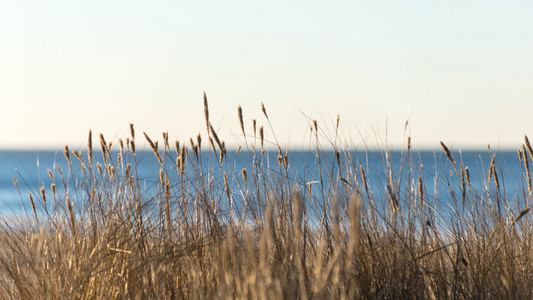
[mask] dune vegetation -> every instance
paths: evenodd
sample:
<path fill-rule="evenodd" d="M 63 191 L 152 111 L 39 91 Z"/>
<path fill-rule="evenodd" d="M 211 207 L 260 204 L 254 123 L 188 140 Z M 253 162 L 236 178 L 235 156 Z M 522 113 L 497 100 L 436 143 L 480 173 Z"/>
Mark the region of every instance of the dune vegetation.
<path fill-rule="evenodd" d="M 401 169 L 394 168 L 387 150 L 382 150 L 385 180 L 382 193 L 370 184 L 372 173 L 353 159 L 350 145 L 340 138 L 339 121 L 327 130 L 311 119 L 308 134 L 316 138 L 309 152 L 321 163 L 314 166 L 318 178 L 306 178 L 304 174 L 295 175 L 291 163 L 291 152 L 276 143 L 267 111 L 262 104 L 262 120 L 245 124 L 241 107 L 237 109 L 243 143 L 235 155 L 229 156 L 224 142 L 210 123 L 207 99 L 204 95 L 206 133 L 185 141 L 170 141 L 166 132 L 159 141 L 142 134 L 158 162 L 154 167 L 159 176 L 148 194 L 138 172 L 136 147 L 139 135 L 131 124 L 129 138 L 107 142 L 102 134 L 96 144 L 90 132 L 86 150 L 64 150 L 68 164 L 49 171 L 52 184 L 29 196 L 34 216 L 16 224 L 5 219 L 0 230 L 0 299 L 276 299 L 433 299 L 462 298 L 533 299 L 533 234 L 529 203 L 532 191 L 530 164 L 533 152 L 527 138 L 518 153 L 522 166 L 523 192 L 508 198 L 503 192 L 505 182 L 492 161 L 486 172 L 485 187 L 471 186 L 469 169 L 442 144 L 443 150 L 453 171 L 448 176 L 449 193 L 436 195 L 427 190 L 423 170 L 414 157 L 408 136 Z M 443 213 L 432 205 L 436 197 L 445 197 L 451 209 Z M 252 157 L 244 168 L 232 167 L 243 154 Z M 327 134 L 329 142 L 326 146 L 319 137 Z M 277 157 L 273 165 L 268 158 Z"/>

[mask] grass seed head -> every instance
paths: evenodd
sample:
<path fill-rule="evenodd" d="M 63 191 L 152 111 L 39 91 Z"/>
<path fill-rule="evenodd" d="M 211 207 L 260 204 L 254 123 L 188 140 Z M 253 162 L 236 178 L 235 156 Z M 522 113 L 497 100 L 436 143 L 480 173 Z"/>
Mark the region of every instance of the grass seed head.
<path fill-rule="evenodd" d="M 225 171 L 223 171 L 223 178 L 225 189 L 228 199 L 229 202 L 231 198 L 230 195 L 230 190 L 227 177 Z"/>
<path fill-rule="evenodd" d="M 177 139 L 175 142 L 175 147 L 176 155 L 179 156 L 180 154 L 180 149 L 181 151 L 180 144 L 180 143 Z"/>
<path fill-rule="evenodd" d="M 531 159 L 533 160 L 533 150 L 530 143 L 528 138 L 526 134 L 524 138 L 525 139 L 525 143 L 527 148 L 527 152 L 529 153 Z"/>
<path fill-rule="evenodd" d="M 268 114 L 267 113 L 263 102 L 261 102 L 261 109 L 267 120 L 269 120 Z"/>
<path fill-rule="evenodd" d="M 523 217 L 530 211 L 530 208 L 528 208 L 524 209 L 525 210 L 520 211 L 519 215 L 516 217 L 512 223 L 513 224 L 515 224 L 517 222 Z"/>
<path fill-rule="evenodd" d="M 244 123 L 243 119 L 242 108 L 239 104 L 238 109 L 238 116 L 241 129 L 244 136 L 246 136 L 245 131 Z"/>
<path fill-rule="evenodd" d="M 168 132 L 163 132 L 162 135 L 165 149 L 168 150 L 170 150 L 168 135 Z"/>
<path fill-rule="evenodd" d="M 92 132 L 93 131 L 89 130 L 88 139 L 88 148 L 87 146 L 88 151 L 87 156 L 88 154 L 88 161 L 90 166 L 92 166 L 93 158 L 92 140 Z"/>
<path fill-rule="evenodd" d="M 526 177 L 528 185 L 528 193 L 530 197 L 533 191 L 533 187 L 532 184 L 531 175 L 528 157 L 525 153 L 526 153 L 526 150 L 524 144 L 522 147 L 524 149 L 521 151 L 519 150 L 520 154 L 521 153 L 520 157 L 523 158 L 523 162 L 525 169 Z M 527 140 L 527 135 L 526 138 Z"/>
<path fill-rule="evenodd" d="M 264 148 L 264 131 L 263 126 L 260 126 L 259 130 L 260 136 L 261 149 L 262 148 Z"/>
<path fill-rule="evenodd" d="M 455 170 L 456 174 L 458 174 L 458 173 L 455 162 L 452 156 L 450 151 L 446 145 L 441 141 L 440 143 L 447 157 L 452 164 Z"/>
<path fill-rule="evenodd" d="M 242 171 L 242 175 L 244 182 L 245 186 L 247 185 L 247 181 L 248 177 L 247 176 L 247 172 L 246 168 L 243 168 Z"/>
<path fill-rule="evenodd" d="M 204 106 L 204 114 L 206 122 L 209 123 L 208 120 L 209 122 L 209 114 L 207 98 L 205 90 L 203 94 Z"/>
<path fill-rule="evenodd" d="M 201 152 L 201 148 L 202 140 L 201 135 L 202 134 L 198 133 L 197 138 L 197 143 L 199 152 Z"/>
<path fill-rule="evenodd" d="M 151 148 L 153 152 L 160 164 L 163 164 L 163 162 L 158 150 L 158 143 L 156 142 L 154 143 L 149 137 L 146 133 L 147 132 L 143 132 L 143 133 Z"/>
<path fill-rule="evenodd" d="M 210 132 L 219 148 L 219 149 L 222 153 L 223 150 L 223 147 L 221 142 L 212 125 L 210 124 L 209 123 Z"/>
<path fill-rule="evenodd" d="M 421 177 L 419 174 L 418 179 L 418 192 L 420 209 L 423 209 L 424 197 L 424 191 L 423 182 Z"/>
<path fill-rule="evenodd" d="M 132 123 L 129 124 L 131 139 L 133 140 L 135 139 L 135 135 L 134 124 Z"/>
<path fill-rule="evenodd" d="M 38 220 L 38 219 L 36 207 L 34 199 L 32 194 L 30 191 L 29 196 L 32 209 L 33 213 L 34 211 L 34 216 L 37 222 Z"/>
<path fill-rule="evenodd" d="M 465 172 L 468 188 L 471 189 L 471 185 L 470 176 L 469 168 L 467 167 L 465 167 Z"/>
<path fill-rule="evenodd" d="M 253 126 L 254 136 L 256 135 L 256 119 L 253 119 L 252 122 Z"/>
<path fill-rule="evenodd" d="M 64 156 L 66 157 L 69 167 L 70 169 L 71 167 L 71 159 L 69 150 L 68 145 L 66 145 L 64 151 Z"/>
<path fill-rule="evenodd" d="M 46 206 L 47 199 L 46 198 L 46 194 L 44 186 L 40 188 L 41 197 L 42 197 L 44 205 Z"/>

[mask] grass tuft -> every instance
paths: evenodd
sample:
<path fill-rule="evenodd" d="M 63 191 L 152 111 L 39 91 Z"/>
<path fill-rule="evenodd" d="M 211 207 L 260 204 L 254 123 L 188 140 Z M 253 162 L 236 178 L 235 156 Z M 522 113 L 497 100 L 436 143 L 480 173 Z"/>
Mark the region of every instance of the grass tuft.
<path fill-rule="evenodd" d="M 242 109 L 238 106 L 238 118 L 244 140 L 235 154 L 227 153 L 225 143 L 210 123 L 207 97 L 204 92 L 204 113 L 210 150 L 201 152 L 201 134 L 186 143 L 176 141 L 172 152 L 167 132 L 163 133 L 164 146 L 159 149 L 158 142 L 143 134 L 157 161 L 153 166 L 157 178 L 150 184 L 140 176 L 134 128 L 130 123 L 130 136 L 115 149 L 100 135 L 102 160 L 93 157 L 92 134 L 90 130 L 87 150 L 63 151 L 70 171 L 63 173 L 59 167 L 47 171 L 52 182 L 50 190 L 39 186 L 39 193 L 29 194 L 33 217 L 15 224 L 5 218 L 0 235 L 0 299 L 200 299 L 204 298 L 303 299 L 415 298 L 419 299 L 478 298 L 533 299 L 533 229 L 529 203 L 532 189 L 527 151 L 533 159 L 530 143 L 526 136 L 519 155 L 523 172 L 520 177 L 522 190 L 507 197 L 505 175 L 496 165 L 496 154 L 489 152 L 493 159 L 480 186 L 472 183 L 469 168 L 459 156 L 457 162 L 448 147 L 440 143 L 454 172 L 425 175 L 423 167 L 413 156 L 409 137 L 399 165 L 388 150 L 383 151 L 383 171 L 357 160 L 359 152 L 338 134 L 341 120 L 337 117 L 333 136 L 325 137 L 332 151 L 325 151 L 320 143 L 329 130 L 312 119 L 309 162 L 296 161 L 303 156 L 282 149 L 272 132 L 273 141 L 266 139 L 260 120 L 252 120 L 253 136 L 247 136 Z M 445 185 L 449 193 L 436 193 L 427 186 L 436 182 Z M 261 110 L 271 129 L 269 117 L 262 102 Z M 83 159 L 86 151 L 88 166 Z"/>

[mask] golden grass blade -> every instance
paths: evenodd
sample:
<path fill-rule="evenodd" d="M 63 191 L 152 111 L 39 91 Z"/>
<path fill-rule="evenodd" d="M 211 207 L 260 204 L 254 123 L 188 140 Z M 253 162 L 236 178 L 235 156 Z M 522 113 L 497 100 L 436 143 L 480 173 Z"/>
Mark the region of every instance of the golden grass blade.
<path fill-rule="evenodd" d="M 71 201 L 70 200 L 68 192 L 65 197 L 65 199 L 67 206 L 70 218 L 70 223 L 72 232 L 75 237 L 77 233 L 76 226 L 76 221 L 73 209 L 73 205 Z"/>
<path fill-rule="evenodd" d="M 420 209 L 423 209 L 424 205 L 424 191 L 423 182 L 421 176 L 418 176 L 418 194 Z"/>
<path fill-rule="evenodd" d="M 228 201 L 231 201 L 231 194 L 229 186 L 227 177 L 225 172 L 223 172 L 224 187 L 225 187 L 226 194 L 228 198 Z"/>
<path fill-rule="evenodd" d="M 531 177 L 531 175 L 529 163 L 527 155 L 525 154 L 526 152 L 525 146 L 521 146 L 523 147 L 522 155 L 523 161 L 525 168 L 527 181 L 528 187 L 528 193 L 529 197 L 531 197 L 533 189 Z M 527 137 L 526 135 L 526 139 L 527 141 Z"/>
<path fill-rule="evenodd" d="M 461 165 L 461 183 L 462 199 L 462 203 L 463 207 L 464 207 L 466 199 L 466 179 L 465 170 Z"/>

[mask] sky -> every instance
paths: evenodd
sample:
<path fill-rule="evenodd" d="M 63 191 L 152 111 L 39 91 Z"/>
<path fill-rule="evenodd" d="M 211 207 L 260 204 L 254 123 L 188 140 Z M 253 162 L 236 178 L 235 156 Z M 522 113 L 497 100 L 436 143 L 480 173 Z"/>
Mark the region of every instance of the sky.
<path fill-rule="evenodd" d="M 205 136 L 202 93 L 207 93 L 213 126 L 231 148 L 242 142 L 236 107 L 242 106 L 247 133 L 252 134 L 252 118 L 265 127 L 267 139 L 289 147 L 309 147 L 309 121 L 316 119 L 323 135 L 331 140 L 336 117 L 340 114 L 342 139 L 355 147 L 370 145 L 401 147 L 410 134 L 414 148 L 437 149 L 441 140 L 454 149 L 495 147 L 517 149 L 526 133 L 533 137 L 533 32 L 533 1 L 165 1 L 34 1 L 19 0 L 0 2 L 0 148 L 4 149 L 84 147 L 89 129 L 111 140 L 128 137 L 130 123 L 134 123 L 138 133 L 144 132 L 159 140 L 162 132 L 168 130 L 170 138 L 183 140 L 200 133 Z M 271 126 L 261 113 L 261 101 L 266 106 Z"/>

